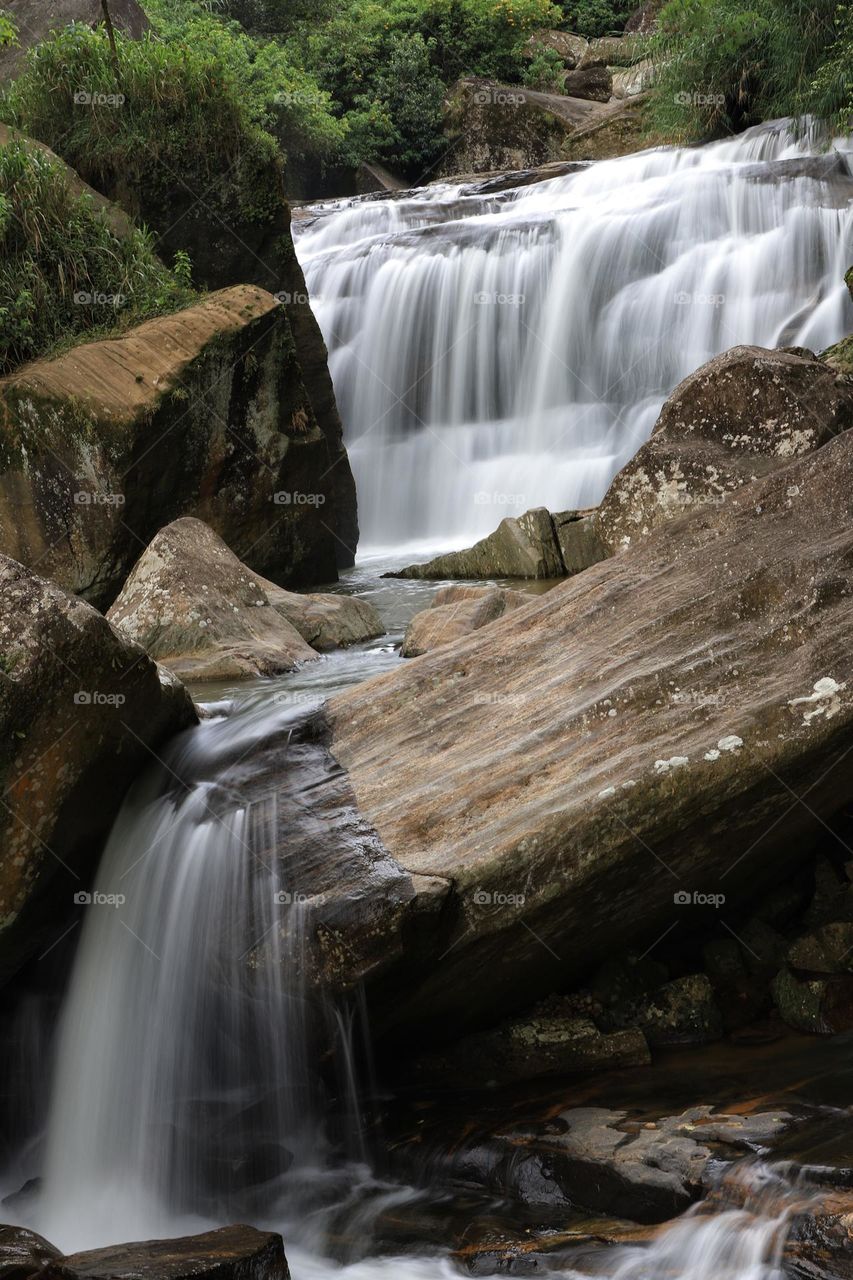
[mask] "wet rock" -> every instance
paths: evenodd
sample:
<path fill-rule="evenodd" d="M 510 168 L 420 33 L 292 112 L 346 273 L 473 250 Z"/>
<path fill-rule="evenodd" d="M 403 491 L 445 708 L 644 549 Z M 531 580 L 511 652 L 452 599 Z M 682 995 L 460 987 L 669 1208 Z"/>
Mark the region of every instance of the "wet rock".
<path fill-rule="evenodd" d="M 565 512 L 552 515 L 544 508 L 534 508 L 519 517 L 506 517 L 496 531 L 466 550 L 443 554 L 426 563 L 412 565 L 397 573 L 387 576 L 423 579 L 458 578 L 462 579 L 505 578 L 549 579 L 576 573 L 603 558 L 607 553 L 600 540 L 592 517 L 583 512 Z"/>
<path fill-rule="evenodd" d="M 117 338 L 85 343 L 61 355 L 29 364 L 0 382 L 3 427 L 0 454 L 0 549 L 103 608 L 111 604 L 141 549 L 168 522 L 185 514 L 204 519 L 256 570 L 290 585 L 334 580 L 337 572 L 335 492 L 329 478 L 336 469 L 295 361 L 286 311 L 270 293 L 243 285 L 216 293 L 179 313 L 150 320 Z"/>
<path fill-rule="evenodd" d="M 596 65 L 566 73 L 562 84 L 563 92 L 572 97 L 608 103 L 613 93 L 613 79 L 609 69 L 602 65 Z"/>
<path fill-rule="evenodd" d="M 526 42 L 523 51 L 525 57 L 532 58 L 545 50 L 552 50 L 558 54 L 568 69 L 574 69 L 589 48 L 589 41 L 582 36 L 560 30 L 541 30 L 533 33 Z"/>
<path fill-rule="evenodd" d="M 637 1010 L 637 1020 L 652 1047 L 680 1044 L 700 1044 L 719 1039 L 723 1031 L 722 1020 L 709 979 L 705 974 L 695 974 L 676 979 L 664 985 L 644 1004 Z"/>
<path fill-rule="evenodd" d="M 1 1225 L 0 1230 L 0 1280 L 24 1280 L 41 1275 L 49 1264 L 61 1257 L 60 1251 L 41 1236 L 23 1227 L 7 1225 Z"/>
<path fill-rule="evenodd" d="M 444 588 L 438 591 L 429 608 L 415 615 L 407 628 L 401 649 L 402 657 L 414 657 L 429 651 L 443 644 L 450 643 L 531 602 L 536 598 L 524 593 L 502 588 L 457 586 Z"/>
<path fill-rule="evenodd" d="M 614 480 L 596 513 L 596 531 L 604 544 L 613 551 L 621 550 L 670 520 L 702 507 L 725 504 L 740 487 L 814 450 L 853 425 L 853 384 L 812 354 L 740 346 L 723 353 L 683 380 L 666 402 L 650 439 Z M 794 482 L 785 497 L 793 505 L 801 496 Z M 673 305 L 691 302 L 689 295 L 674 295 Z"/>
<path fill-rule="evenodd" d="M 4 1197 L 0 1203 L 5 1207 L 15 1211 L 17 1215 L 24 1216 L 26 1211 L 32 1206 L 37 1199 L 41 1191 L 43 1183 L 41 1177 L 35 1177 L 29 1179 L 16 1191 Z"/>
<path fill-rule="evenodd" d="M 101 841 L 112 825 L 126 790 L 139 770 L 167 737 L 197 720 L 191 701 L 183 686 L 89 606 L 5 556 L 0 556 L 0 791 L 4 797 L 0 817 L 0 981 L 7 979 L 30 957 L 39 954 L 68 927 L 77 893 L 86 890 L 99 856 Z"/>
<path fill-rule="evenodd" d="M 348 774 L 359 807 L 395 863 L 413 873 L 446 877 L 453 884 L 432 949 L 410 951 L 408 963 L 386 977 L 371 1006 L 378 1037 L 448 1037 L 469 1023 L 472 1001 L 485 1024 L 527 1006 L 537 994 L 574 987 L 611 954 L 652 946 L 669 930 L 688 938 L 700 921 L 746 918 L 771 890 L 810 862 L 815 840 L 853 797 L 845 762 L 853 737 L 853 676 L 849 648 L 853 602 L 848 586 L 853 544 L 853 434 L 845 433 L 676 524 L 666 524 L 640 543 L 555 587 L 525 611 L 523 628 L 498 623 L 329 701 L 332 752 Z M 499 737 L 490 703 L 503 698 Z M 763 359 L 755 388 L 765 386 Z M 696 906 L 696 895 L 717 907 Z"/>
<path fill-rule="evenodd" d="M 841 920 L 853 922 L 853 891 L 849 879 L 839 873 L 827 858 L 819 857 L 815 863 L 813 896 L 804 917 L 805 924 L 812 927 Z"/>
<path fill-rule="evenodd" d="M 52 1263 L 43 1273 L 45 1280 L 289 1280 L 289 1269 L 285 1258 L 282 1237 L 276 1233 L 259 1231 L 249 1226 L 235 1225 L 188 1237 L 123 1244 L 62 1257 Z"/>
<path fill-rule="evenodd" d="M 305 595 L 288 592 L 249 570 L 208 526 L 199 520 L 183 517 L 160 531 L 140 558 L 108 615 L 120 630 L 179 675 L 200 681 L 276 674 L 316 658 L 316 650 L 354 643 L 382 633 L 382 622 L 372 606 L 353 597 L 334 594 Z"/>
<path fill-rule="evenodd" d="M 775 1004 L 782 1019 L 793 1028 L 814 1034 L 832 1034 L 853 1029 L 853 977 L 846 975 L 833 975 L 826 978 L 803 978 L 786 967 L 781 970 L 773 982 L 772 991 Z"/>
<path fill-rule="evenodd" d="M 642 1032 L 634 1028 L 603 1034 L 589 1018 L 556 1016 L 542 1013 L 506 1022 L 496 1029 L 464 1038 L 447 1054 L 419 1059 L 419 1076 L 436 1082 L 457 1083 L 464 1081 L 467 1086 L 500 1085 L 550 1075 L 580 1075 L 622 1067 L 647 1065 L 651 1060 L 648 1046 Z"/>
<path fill-rule="evenodd" d="M 791 970 L 809 973 L 828 974 L 853 972 L 853 922 L 839 922 L 825 925 L 813 932 L 797 939 L 788 950 L 787 961 Z"/>

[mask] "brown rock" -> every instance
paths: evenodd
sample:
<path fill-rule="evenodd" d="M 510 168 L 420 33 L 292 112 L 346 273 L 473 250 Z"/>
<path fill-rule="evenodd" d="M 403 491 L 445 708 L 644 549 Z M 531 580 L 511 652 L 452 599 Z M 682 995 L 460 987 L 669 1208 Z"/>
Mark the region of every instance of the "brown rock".
<path fill-rule="evenodd" d="M 836 434 L 853 425 L 853 383 L 810 353 L 740 346 L 719 355 L 680 383 L 665 404 L 651 437 L 613 482 L 596 513 L 596 529 L 603 543 L 613 551 L 620 550 L 670 520 L 702 506 L 724 503 L 743 485 L 819 447 Z M 792 484 L 791 502 L 797 500 Z"/>
<path fill-rule="evenodd" d="M 563 82 L 563 90 L 569 96 L 607 103 L 610 99 L 613 91 L 613 78 L 608 67 L 603 65 L 595 65 L 586 68 L 567 72 Z"/>
<path fill-rule="evenodd" d="M 380 634 L 383 626 L 373 607 L 355 598 L 341 595 L 308 596 L 287 592 L 249 570 L 208 526 L 198 519 L 182 518 L 161 529 L 141 556 L 107 617 L 116 627 L 177 674 L 200 681 L 276 674 L 317 658 L 315 649 L 336 647 Z"/>
<path fill-rule="evenodd" d="M 276 1233 L 259 1231 L 249 1226 L 235 1225 L 188 1237 L 123 1244 L 61 1257 L 44 1272 L 45 1280 L 289 1280 L 289 1269 L 285 1258 L 282 1237 Z"/>
<path fill-rule="evenodd" d="M 182 312 L 148 321 L 118 338 L 84 344 L 55 358 L 37 361 L 0 381 L 0 548 L 103 608 L 112 601 L 141 549 L 165 523 L 185 513 L 205 519 L 254 569 L 291 584 L 334 580 L 337 562 L 332 515 L 334 495 L 325 478 L 331 459 L 299 374 L 288 355 L 286 312 L 269 293 L 249 286 L 225 290 Z"/>
<path fill-rule="evenodd" d="M 523 51 L 525 57 L 532 58 L 545 50 L 552 50 L 558 54 L 568 69 L 574 69 L 587 51 L 590 43 L 585 37 L 564 31 L 547 29 L 535 32 L 530 36 L 525 45 Z"/>
<path fill-rule="evenodd" d="M 463 579 L 506 578 L 548 579 L 564 576 L 564 568 L 557 535 L 552 517 L 546 508 L 535 508 L 518 517 L 508 517 L 502 520 L 496 531 L 465 550 L 441 555 L 424 564 L 412 565 L 391 576 L 422 579 L 459 578 Z"/>
<path fill-rule="evenodd" d="M 27 1280 L 41 1274 L 49 1263 L 60 1257 L 60 1251 L 39 1235 L 23 1227 L 7 1225 L 1 1225 L 0 1230 L 0 1280 Z"/>
<path fill-rule="evenodd" d="M 578 63 L 578 69 L 582 70 L 593 67 L 619 66 L 628 67 L 641 58 L 644 47 L 644 41 L 636 35 L 625 36 L 608 36 L 592 39 L 587 50 Z"/>
<path fill-rule="evenodd" d="M 524 593 L 501 588 L 456 586 L 441 589 L 436 594 L 430 608 L 415 615 L 408 626 L 401 649 L 401 657 L 414 657 L 467 635 L 513 610 L 530 603 L 534 597 Z"/>
<path fill-rule="evenodd" d="M 85 888 L 99 857 L 100 843 L 112 825 L 128 785 L 164 739 L 197 719 L 191 702 L 182 686 L 107 622 L 97 611 L 6 557 L 0 556 L 0 781 L 0 981 L 8 978 L 31 956 L 40 952 L 67 928 L 76 892 Z"/>

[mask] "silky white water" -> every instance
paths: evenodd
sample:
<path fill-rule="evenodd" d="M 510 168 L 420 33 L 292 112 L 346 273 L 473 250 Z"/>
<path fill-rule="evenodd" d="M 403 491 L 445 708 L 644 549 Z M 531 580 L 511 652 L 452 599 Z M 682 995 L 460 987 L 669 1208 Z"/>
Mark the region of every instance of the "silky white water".
<path fill-rule="evenodd" d="M 853 213 L 849 142 L 826 148 L 795 139 L 784 121 L 702 149 L 661 149 L 579 168 L 574 174 L 488 197 L 467 186 L 429 187 L 406 198 L 319 206 L 294 229 L 313 305 L 329 348 L 331 369 L 358 488 L 362 549 L 459 547 L 493 530 L 501 518 L 541 504 L 558 511 L 598 503 L 613 476 L 650 434 L 662 402 L 681 379 L 715 354 L 738 343 L 823 349 L 853 327 L 853 309 L 843 279 L 853 251 Z"/>

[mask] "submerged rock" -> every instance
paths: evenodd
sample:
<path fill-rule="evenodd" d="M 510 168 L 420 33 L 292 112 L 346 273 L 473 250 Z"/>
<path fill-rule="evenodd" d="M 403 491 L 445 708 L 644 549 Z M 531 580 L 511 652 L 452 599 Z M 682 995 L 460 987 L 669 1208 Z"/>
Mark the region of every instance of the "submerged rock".
<path fill-rule="evenodd" d="M 289 1280 L 289 1272 L 281 1236 L 277 1233 L 260 1231 L 250 1226 L 234 1225 L 187 1237 L 122 1244 L 60 1257 L 43 1272 L 45 1280 Z"/>
<path fill-rule="evenodd" d="M 65 930 L 76 900 L 85 901 L 89 880 L 97 864 L 101 844 L 135 775 L 167 737 L 197 720 L 192 703 L 183 686 L 92 608 L 8 558 L 0 555 L 0 794 L 0 981 L 7 979 L 30 957 L 43 951 Z"/>
<path fill-rule="evenodd" d="M 384 628 L 373 606 L 353 597 L 334 594 L 304 595 L 288 592 L 251 571 L 208 526 L 198 519 L 182 518 L 161 529 L 140 558 L 107 616 L 121 631 L 180 676 L 201 681 L 276 674 L 316 659 L 316 651 L 353 643 L 381 634 Z"/>
<path fill-rule="evenodd" d="M 701 507 L 725 503 L 740 487 L 816 449 L 853 424 L 853 382 L 810 353 L 739 346 L 716 357 L 681 382 L 664 405 L 651 437 L 613 481 L 595 516 L 595 532 L 611 551 L 621 550 L 666 522 Z M 791 485 L 790 501 L 797 500 L 796 485 Z"/>
<path fill-rule="evenodd" d="M 335 460 L 318 425 L 296 361 L 286 311 L 271 294 L 249 286 L 226 289 L 177 314 L 152 319 L 117 338 L 84 344 L 56 357 L 35 362 L 0 381 L 0 549 L 103 608 L 111 603 L 144 544 L 165 524 L 183 514 L 206 520 L 256 570 L 293 585 L 333 580 L 337 573 L 335 493 L 329 478 Z"/>
<path fill-rule="evenodd" d="M 543 579 L 556 578 L 577 572 L 600 560 L 607 554 L 598 539 L 592 516 L 584 512 L 564 512 L 553 515 L 544 508 L 534 508 L 518 517 L 506 517 L 495 531 L 466 550 L 443 554 L 423 564 L 415 564 L 388 576 L 421 579 L 445 579 L 512 578 Z"/>
<path fill-rule="evenodd" d="M 436 593 L 430 608 L 415 614 L 407 628 L 401 649 L 401 657 L 414 657 L 456 640 L 531 602 L 536 597 L 520 592 L 497 587 L 475 587 L 455 586 L 441 589 Z"/>

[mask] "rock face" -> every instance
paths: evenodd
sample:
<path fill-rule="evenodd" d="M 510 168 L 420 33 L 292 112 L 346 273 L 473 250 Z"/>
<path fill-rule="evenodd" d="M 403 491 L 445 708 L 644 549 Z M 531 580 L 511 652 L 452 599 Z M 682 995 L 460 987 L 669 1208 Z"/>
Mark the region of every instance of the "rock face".
<path fill-rule="evenodd" d="M 654 82 L 656 71 L 656 64 L 650 59 L 645 59 L 630 67 L 614 69 L 612 73 L 612 92 L 614 97 L 621 99 L 634 97 L 648 90 Z"/>
<path fill-rule="evenodd" d="M 611 955 L 641 943 L 643 951 L 664 933 L 751 914 L 754 901 L 809 853 L 813 839 L 853 793 L 843 762 L 853 742 L 853 674 L 849 646 L 853 607 L 848 568 L 853 551 L 853 433 L 843 433 L 811 453 L 731 493 L 725 504 L 706 507 L 573 578 L 496 624 L 332 699 L 327 707 L 331 752 L 347 772 L 360 811 L 399 868 L 451 884 L 432 932 L 407 945 L 408 961 L 388 964 L 369 992 L 377 1033 L 397 1043 L 469 1029 L 472 1001 L 486 1020 L 505 1017 L 540 994 L 569 987 Z"/>
<path fill-rule="evenodd" d="M 443 176 L 461 172 L 473 174 L 500 170 L 529 168 L 562 158 L 564 143 L 577 127 L 609 109 L 602 104 L 591 100 L 535 91 L 529 88 L 476 80 L 461 80 L 451 91 L 446 105 L 444 130 L 449 140 L 454 140 L 441 170 Z"/>
<path fill-rule="evenodd" d="M 533 33 L 529 38 L 524 48 L 524 56 L 532 58 L 545 50 L 552 50 L 558 54 L 566 67 L 571 70 L 575 68 L 589 48 L 589 41 L 582 36 L 559 30 L 544 29 Z"/>
<path fill-rule="evenodd" d="M 608 36 L 592 39 L 582 57 L 577 64 L 579 69 L 585 69 L 593 67 L 619 66 L 624 67 L 630 66 L 641 58 L 644 46 L 642 39 L 636 35 Z"/>
<path fill-rule="evenodd" d="M 111 825 L 131 780 L 167 736 L 196 721 L 193 706 L 184 688 L 109 624 L 97 611 L 6 557 L 0 555 L 0 720 L 3 728 L 0 761 L 0 981 L 8 979 L 30 956 L 41 953 L 71 914 L 76 893 L 86 891 L 99 855 L 99 844 Z"/>
<path fill-rule="evenodd" d="M 296 585 L 334 579 L 336 567 L 334 460 L 306 392 L 286 313 L 271 295 L 251 286 L 220 292 L 179 313 L 146 322 L 121 337 L 82 345 L 53 359 L 37 361 L 0 382 L 0 549 L 103 608 L 114 598 L 140 550 L 164 523 L 187 513 L 205 519 L 256 570 L 276 580 Z"/>
<path fill-rule="evenodd" d="M 315 650 L 363 640 L 382 632 L 382 624 L 373 607 L 355 598 L 336 595 L 304 596 L 287 592 L 249 570 L 208 526 L 196 519 L 181 518 L 160 531 L 138 561 L 107 617 L 118 629 L 183 678 L 210 680 L 272 675 L 317 658 Z"/>
<path fill-rule="evenodd" d="M 506 517 L 496 531 L 467 550 L 441 555 L 424 564 L 409 566 L 393 576 L 422 579 L 451 579 L 512 578 L 545 579 L 561 577 L 597 562 L 606 553 L 598 541 L 592 517 L 586 513 L 564 512 L 552 516 L 545 508 L 534 508 L 519 517 Z"/>
<path fill-rule="evenodd" d="M 740 346 L 715 358 L 680 383 L 665 404 L 651 437 L 615 479 L 596 513 L 595 528 L 602 542 L 613 551 L 626 547 L 666 522 L 699 506 L 724 503 L 743 485 L 811 451 L 853 424 L 853 382 L 810 353 Z"/>
<path fill-rule="evenodd" d="M 14 79 L 20 70 L 29 49 L 44 40 L 51 34 L 75 22 L 94 27 L 103 22 L 103 8 L 100 0 L 5 0 L 4 9 L 18 28 L 17 44 L 13 47 L 0 50 L 0 83 Z M 139 38 L 149 26 L 147 18 L 136 0 L 110 0 L 110 14 L 116 29 L 133 38 Z"/>
<path fill-rule="evenodd" d="M 235 1225 L 188 1237 L 123 1244 L 63 1257 L 52 1263 L 43 1274 L 46 1280 L 289 1280 L 289 1269 L 285 1258 L 282 1237 L 276 1233 L 259 1231 L 249 1226 Z"/>
<path fill-rule="evenodd" d="M 613 92 L 613 78 L 607 66 L 596 65 L 586 68 L 567 72 L 563 82 L 563 90 L 569 96 L 606 103 L 610 100 Z"/>
<path fill-rule="evenodd" d="M 27 1280 L 42 1273 L 46 1266 L 61 1256 L 59 1251 L 42 1237 L 23 1227 L 4 1225 L 0 1227 L 0 1279 L 5 1280 Z"/>
<path fill-rule="evenodd" d="M 511 611 L 529 603 L 531 597 L 524 593 L 496 587 L 486 588 L 456 586 L 444 588 L 436 593 L 430 608 L 415 615 L 408 626 L 401 649 L 401 657 L 414 657 L 467 635 Z"/>

